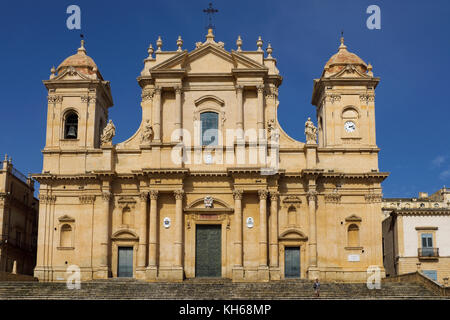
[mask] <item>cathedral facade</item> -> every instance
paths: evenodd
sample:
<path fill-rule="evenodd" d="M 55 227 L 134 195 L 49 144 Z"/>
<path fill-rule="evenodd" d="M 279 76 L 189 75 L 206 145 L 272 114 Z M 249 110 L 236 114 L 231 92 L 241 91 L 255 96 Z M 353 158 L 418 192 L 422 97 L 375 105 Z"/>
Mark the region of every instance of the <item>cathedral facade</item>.
<path fill-rule="evenodd" d="M 229 278 L 235 281 L 263 281 L 297 278 L 346 281 L 366 281 L 368 267 L 378 266 L 383 276 L 381 213 L 381 182 L 389 175 L 378 171 L 378 148 L 376 144 L 374 95 L 379 78 L 373 76 L 372 67 L 347 49 L 342 38 L 338 51 L 326 64 L 319 79 L 314 80 L 312 103 L 316 108 L 316 127 L 310 119 L 298 130 L 305 130 L 306 142 L 295 141 L 283 131 L 278 122 L 278 89 L 282 82 L 270 44 L 264 53 L 261 37 L 256 43 L 256 50 L 244 52 L 240 36 L 235 50 L 227 51 L 209 29 L 205 41 L 196 43 L 192 51 L 184 50 L 181 36 L 177 41 L 178 51 L 164 51 L 161 37 L 156 41 L 156 50 L 150 45 L 138 82 L 142 90 L 142 122 L 134 135 L 127 140 L 116 144 L 111 143 L 117 129 L 107 115 L 113 103 L 109 82 L 104 80 L 96 64 L 86 53 L 83 42 L 77 53 L 63 61 L 44 83 L 48 91 L 47 131 L 42 173 L 32 176 L 40 182 L 39 224 L 37 263 L 34 274 L 41 281 L 64 281 L 69 267 L 79 268 L 82 280 L 129 277 L 151 281 L 181 281 L 186 278 L 203 277 Z"/>

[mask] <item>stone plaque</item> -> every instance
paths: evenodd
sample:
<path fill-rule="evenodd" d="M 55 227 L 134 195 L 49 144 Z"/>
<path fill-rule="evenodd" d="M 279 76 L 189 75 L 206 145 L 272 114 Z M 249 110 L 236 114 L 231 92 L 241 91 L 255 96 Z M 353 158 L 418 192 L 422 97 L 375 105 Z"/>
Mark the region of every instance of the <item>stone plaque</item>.
<path fill-rule="evenodd" d="M 348 255 L 348 261 L 351 262 L 359 262 L 360 260 L 360 255 L 358 254 L 352 254 Z"/>

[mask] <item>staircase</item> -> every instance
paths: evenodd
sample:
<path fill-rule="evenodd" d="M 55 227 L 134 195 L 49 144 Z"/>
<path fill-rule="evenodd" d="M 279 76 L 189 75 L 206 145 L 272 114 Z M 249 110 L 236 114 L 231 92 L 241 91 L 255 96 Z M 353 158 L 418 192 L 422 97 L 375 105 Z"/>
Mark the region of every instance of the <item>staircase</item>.
<path fill-rule="evenodd" d="M 177 299 L 200 300 L 259 299 L 263 300 L 268 299 L 315 299 L 312 287 L 312 282 L 307 280 L 287 280 L 264 283 L 234 283 L 226 279 L 197 279 L 187 280 L 182 283 L 152 283 L 131 279 L 109 279 L 84 282 L 81 283 L 81 289 L 68 290 L 65 283 L 13 282 L 0 282 L 0 300 L 17 299 L 68 299 L 72 300 L 101 299 L 139 299 L 172 300 Z M 449 299 L 450 297 L 440 296 L 420 284 L 412 283 L 382 283 L 381 290 L 369 290 L 365 283 L 333 283 L 321 283 L 320 299 Z"/>

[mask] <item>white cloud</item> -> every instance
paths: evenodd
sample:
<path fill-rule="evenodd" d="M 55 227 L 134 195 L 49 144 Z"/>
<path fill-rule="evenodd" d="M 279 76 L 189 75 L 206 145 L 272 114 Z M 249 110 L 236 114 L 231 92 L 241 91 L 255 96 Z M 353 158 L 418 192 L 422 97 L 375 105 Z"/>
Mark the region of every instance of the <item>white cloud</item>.
<path fill-rule="evenodd" d="M 443 156 L 442 155 L 438 156 L 434 159 L 432 161 L 432 165 L 435 167 L 439 167 L 446 162 L 447 156 Z"/>

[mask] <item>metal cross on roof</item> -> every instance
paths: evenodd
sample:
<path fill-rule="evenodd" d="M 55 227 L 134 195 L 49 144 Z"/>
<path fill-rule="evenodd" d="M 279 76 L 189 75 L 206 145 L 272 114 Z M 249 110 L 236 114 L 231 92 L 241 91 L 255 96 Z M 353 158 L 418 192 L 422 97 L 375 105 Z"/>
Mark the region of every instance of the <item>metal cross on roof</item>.
<path fill-rule="evenodd" d="M 218 12 L 218 10 L 214 8 L 213 9 L 212 3 L 209 3 L 209 7 L 203 10 L 208 16 L 209 24 L 206 28 L 207 29 L 215 29 L 215 27 L 212 23 L 212 20 L 213 14 Z"/>

